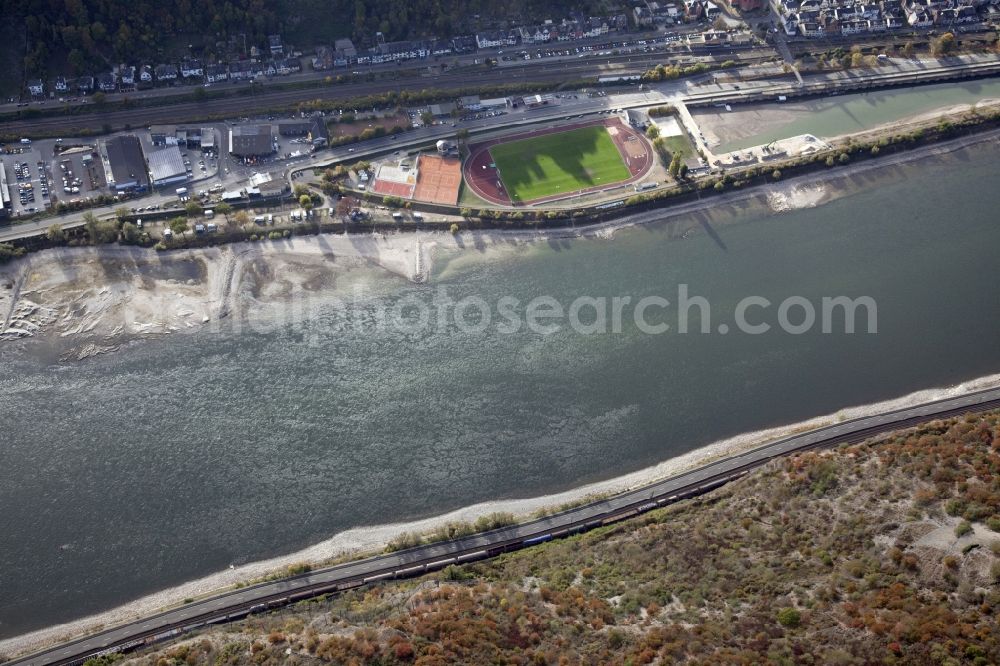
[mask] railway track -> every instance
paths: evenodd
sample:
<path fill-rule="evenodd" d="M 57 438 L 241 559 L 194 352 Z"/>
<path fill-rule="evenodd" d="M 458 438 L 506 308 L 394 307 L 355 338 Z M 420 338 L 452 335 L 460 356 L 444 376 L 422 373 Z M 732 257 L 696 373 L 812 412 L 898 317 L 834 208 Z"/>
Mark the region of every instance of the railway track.
<path fill-rule="evenodd" d="M 620 56 L 575 62 L 540 61 L 536 65 L 508 66 L 471 74 L 442 75 L 435 77 L 409 77 L 392 80 L 326 85 L 317 80 L 317 86 L 292 90 L 262 91 L 253 95 L 237 94 L 243 90 L 234 86 L 232 96 L 198 102 L 190 101 L 154 106 L 32 118 L 0 122 L 0 133 L 27 136 L 63 131 L 68 134 L 85 130 L 101 132 L 107 125 L 117 129 L 128 125 L 138 127 L 152 124 L 190 122 L 214 116 L 239 115 L 291 106 L 298 103 L 316 100 L 345 100 L 354 97 L 392 92 L 417 91 L 435 88 L 454 89 L 523 82 L 542 83 L 561 82 L 576 78 L 594 78 L 602 74 L 630 74 L 641 73 L 665 61 L 694 58 L 691 54 L 660 53 L 640 56 Z M 775 55 L 769 50 L 756 50 L 737 56 L 708 55 L 707 59 L 736 59 L 746 65 L 773 59 Z M 222 90 L 226 84 L 217 84 Z"/>
<path fill-rule="evenodd" d="M 872 436 L 939 418 L 1000 407 L 1000 388 L 993 388 L 833 424 L 771 442 L 756 449 L 611 497 L 540 519 L 455 540 L 436 543 L 303 574 L 299 576 L 231 591 L 57 646 L 8 663 L 12 665 L 77 664 L 100 654 L 138 649 L 207 625 L 228 622 L 315 596 L 342 591 L 385 580 L 417 576 L 449 566 L 487 558 L 628 519 L 641 513 L 710 491 L 740 477 L 778 457 L 804 451 L 863 441 Z"/>

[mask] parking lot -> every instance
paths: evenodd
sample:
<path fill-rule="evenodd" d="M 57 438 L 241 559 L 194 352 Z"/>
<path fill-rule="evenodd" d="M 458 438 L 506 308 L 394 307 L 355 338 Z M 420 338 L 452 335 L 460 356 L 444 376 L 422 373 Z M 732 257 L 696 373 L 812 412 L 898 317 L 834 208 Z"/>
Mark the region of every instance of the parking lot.
<path fill-rule="evenodd" d="M 107 185 L 103 166 L 99 158 L 94 155 L 93 146 L 78 146 L 56 155 L 51 161 L 52 186 L 54 195 L 65 202 L 106 192 Z"/>
<path fill-rule="evenodd" d="M 51 175 L 48 167 L 37 150 L 32 146 L 11 145 L 3 147 L 2 164 L 4 169 L 11 199 L 11 205 L 14 216 L 20 216 L 43 210 L 50 205 L 51 188 Z"/>

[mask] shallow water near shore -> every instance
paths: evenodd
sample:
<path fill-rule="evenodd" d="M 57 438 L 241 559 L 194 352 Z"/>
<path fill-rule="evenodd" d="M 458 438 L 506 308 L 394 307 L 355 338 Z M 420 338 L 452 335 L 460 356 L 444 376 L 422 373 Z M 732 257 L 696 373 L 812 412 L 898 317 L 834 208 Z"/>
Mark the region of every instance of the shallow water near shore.
<path fill-rule="evenodd" d="M 61 365 L 41 339 L 0 346 L 0 534 L 0 636 L 6 637 L 115 606 L 132 598 L 237 564 L 291 552 L 348 528 L 425 517 L 480 501 L 546 494 L 630 472 L 738 433 L 789 423 L 925 388 L 1000 372 L 1000 293 L 994 284 L 1000 154 L 990 148 L 848 181 L 861 191 L 818 207 L 773 214 L 754 202 L 676 222 L 615 231 L 612 241 L 596 238 L 438 251 L 431 280 L 418 286 L 373 267 L 354 266 L 349 282 L 366 288 L 332 292 L 340 301 L 316 299 L 300 311 L 251 326 L 228 321 L 196 332 L 134 343 L 113 354 Z M 407 302 L 426 303 L 433 322 L 441 310 L 432 301 L 442 286 L 454 300 L 475 296 L 492 305 L 505 296 L 524 302 L 545 295 L 566 306 L 578 297 L 662 296 L 674 301 L 681 283 L 711 303 L 713 323 L 731 323 L 734 305 L 755 294 L 777 303 L 790 296 L 871 296 L 878 303 L 878 334 L 646 334 L 626 319 L 619 333 L 580 334 L 565 327 L 551 334 L 460 329 L 455 323 L 416 331 L 376 327 L 380 312 Z"/>

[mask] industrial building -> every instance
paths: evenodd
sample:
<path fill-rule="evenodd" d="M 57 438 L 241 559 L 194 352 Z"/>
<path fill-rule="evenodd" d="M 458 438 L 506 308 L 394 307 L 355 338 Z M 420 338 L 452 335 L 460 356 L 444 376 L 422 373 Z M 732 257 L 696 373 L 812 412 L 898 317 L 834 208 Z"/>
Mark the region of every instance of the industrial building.
<path fill-rule="evenodd" d="M 151 153 L 148 158 L 151 181 L 154 187 L 159 187 L 187 181 L 187 170 L 179 148 L 175 146 L 169 146 Z"/>
<path fill-rule="evenodd" d="M 6 169 L 3 163 L 0 161 L 0 218 L 5 218 L 10 216 L 11 212 L 11 202 L 6 173 Z"/>
<path fill-rule="evenodd" d="M 112 138 L 105 142 L 105 170 L 108 182 L 116 191 L 137 190 L 146 190 L 149 186 L 149 178 L 142 149 L 138 138 L 134 135 L 125 135 Z"/>
<path fill-rule="evenodd" d="M 272 154 L 275 150 L 272 135 L 272 125 L 251 125 L 249 126 L 236 126 L 230 129 L 229 146 L 229 153 L 237 157 L 260 157 Z"/>

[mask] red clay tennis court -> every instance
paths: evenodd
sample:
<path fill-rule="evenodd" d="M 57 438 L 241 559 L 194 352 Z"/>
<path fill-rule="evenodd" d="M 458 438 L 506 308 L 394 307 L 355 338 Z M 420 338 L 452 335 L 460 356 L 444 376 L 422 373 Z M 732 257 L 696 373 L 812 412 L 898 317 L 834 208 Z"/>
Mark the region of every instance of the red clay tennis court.
<path fill-rule="evenodd" d="M 417 169 L 417 182 L 412 196 L 415 200 L 438 204 L 453 205 L 457 204 L 462 175 L 460 159 L 434 155 L 421 155 L 418 160 Z"/>

